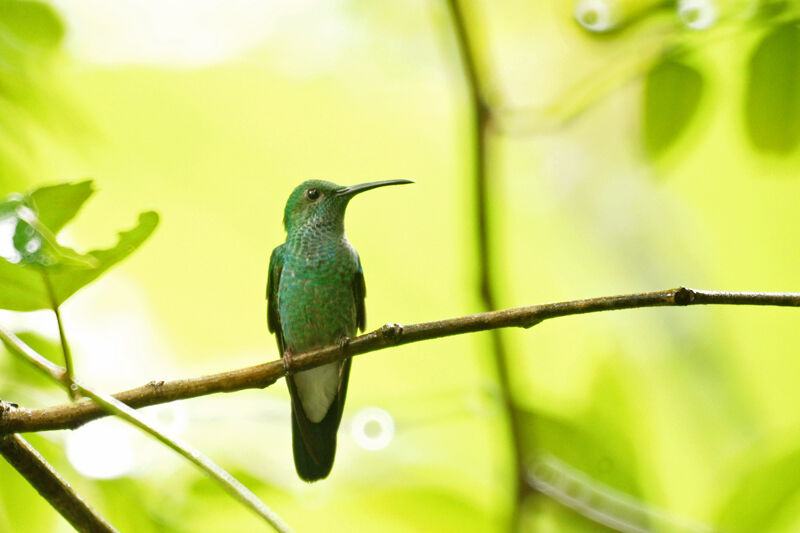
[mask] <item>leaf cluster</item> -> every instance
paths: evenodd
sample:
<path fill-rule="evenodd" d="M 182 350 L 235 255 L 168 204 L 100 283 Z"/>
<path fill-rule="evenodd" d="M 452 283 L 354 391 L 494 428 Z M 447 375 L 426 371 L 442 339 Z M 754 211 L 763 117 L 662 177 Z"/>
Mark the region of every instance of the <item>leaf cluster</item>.
<path fill-rule="evenodd" d="M 10 194 L 0 204 L 0 308 L 17 311 L 29 311 L 59 306 L 78 290 L 92 282 L 139 247 L 154 232 L 160 218 L 154 211 L 141 212 L 136 227 L 120 233 L 117 244 L 110 248 L 93 250 L 83 254 L 58 242 L 58 235 L 75 216 L 94 191 L 92 180 L 41 187 L 26 194 Z M 43 274 L 47 275 L 53 289 L 52 300 L 47 285 L 43 280 Z"/>

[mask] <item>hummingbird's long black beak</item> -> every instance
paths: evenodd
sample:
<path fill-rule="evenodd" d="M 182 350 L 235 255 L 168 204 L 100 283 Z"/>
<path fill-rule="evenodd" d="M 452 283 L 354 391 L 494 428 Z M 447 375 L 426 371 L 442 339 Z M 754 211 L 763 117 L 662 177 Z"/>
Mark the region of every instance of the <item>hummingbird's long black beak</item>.
<path fill-rule="evenodd" d="M 372 182 L 349 186 L 338 189 L 333 193 L 337 196 L 352 196 L 359 193 L 376 188 L 384 186 L 415 183 L 413 181 L 404 179 L 397 179 L 393 180 L 388 180 Z"/>

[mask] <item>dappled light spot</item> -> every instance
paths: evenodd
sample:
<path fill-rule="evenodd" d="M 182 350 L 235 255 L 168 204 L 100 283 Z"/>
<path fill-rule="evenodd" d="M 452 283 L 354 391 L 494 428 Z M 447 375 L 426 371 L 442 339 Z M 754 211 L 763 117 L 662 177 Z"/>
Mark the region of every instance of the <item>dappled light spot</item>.
<path fill-rule="evenodd" d="M 147 415 L 147 416 L 159 430 L 174 435 L 182 434 L 186 429 L 188 424 L 188 417 L 185 406 L 179 402 L 171 402 L 169 403 L 150 406 L 140 410 Z"/>
<path fill-rule="evenodd" d="M 18 263 L 22 260 L 22 256 L 15 246 L 13 240 L 17 225 L 17 217 L 12 215 L 0 218 L 0 256 L 9 262 L 14 264 Z"/>
<path fill-rule="evenodd" d="M 30 254 L 37 252 L 41 247 L 41 241 L 42 240 L 35 236 L 25 243 L 25 251 Z"/>
<path fill-rule="evenodd" d="M 357 412 L 353 418 L 351 424 L 351 436 L 357 445 L 365 449 L 374 451 L 385 448 L 390 444 L 394 437 L 395 431 L 395 427 L 393 418 L 386 410 L 373 406 L 364 408 Z"/>
<path fill-rule="evenodd" d="M 16 210 L 16 216 L 21 220 L 29 224 L 33 224 L 37 222 L 38 218 L 36 214 L 33 210 L 28 207 L 24 205 L 20 205 Z"/>
<path fill-rule="evenodd" d="M 119 421 L 114 419 L 106 419 L 92 422 L 68 434 L 66 441 L 66 450 L 67 458 L 75 469 L 84 476 L 97 479 L 112 479 L 122 477 L 134 471 L 136 460 L 132 437 L 132 431 Z"/>

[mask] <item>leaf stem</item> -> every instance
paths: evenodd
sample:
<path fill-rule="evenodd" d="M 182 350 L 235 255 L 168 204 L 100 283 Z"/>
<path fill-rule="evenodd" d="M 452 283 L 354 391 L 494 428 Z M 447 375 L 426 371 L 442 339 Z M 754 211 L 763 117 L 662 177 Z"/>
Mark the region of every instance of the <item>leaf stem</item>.
<path fill-rule="evenodd" d="M 66 386 L 70 398 L 74 401 L 80 398 L 78 390 L 74 385 L 74 368 L 71 350 L 66 337 L 60 312 L 60 307 L 56 298 L 54 289 L 48 273 L 45 269 L 41 269 L 42 277 L 50 300 L 51 308 L 55 315 L 58 327 L 60 342 L 65 363 L 66 373 L 63 381 Z"/>

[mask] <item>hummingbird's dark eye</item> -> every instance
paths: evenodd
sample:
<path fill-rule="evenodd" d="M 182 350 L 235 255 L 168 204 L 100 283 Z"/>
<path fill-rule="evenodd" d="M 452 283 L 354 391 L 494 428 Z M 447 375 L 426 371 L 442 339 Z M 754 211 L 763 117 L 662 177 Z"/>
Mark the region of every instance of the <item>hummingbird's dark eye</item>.
<path fill-rule="evenodd" d="M 306 191 L 306 196 L 309 200 L 313 201 L 319 198 L 320 194 L 320 192 L 315 188 L 311 188 Z"/>

